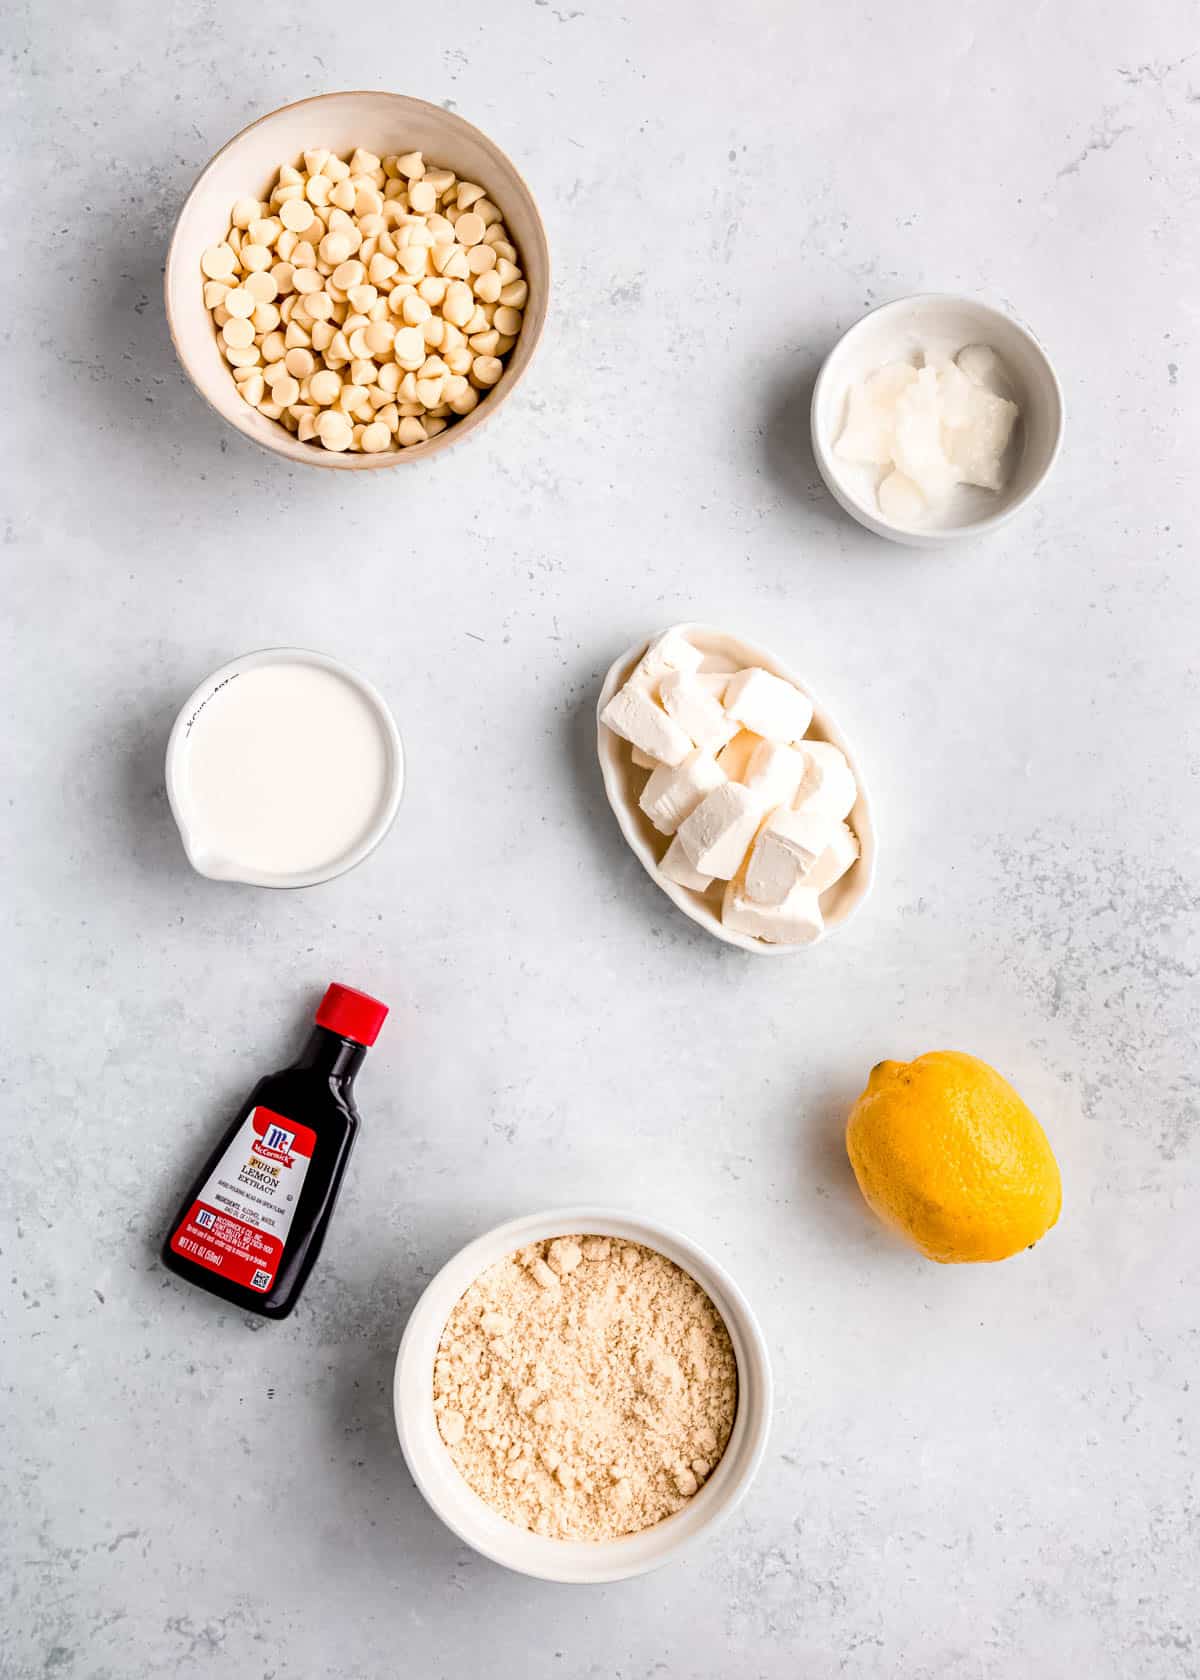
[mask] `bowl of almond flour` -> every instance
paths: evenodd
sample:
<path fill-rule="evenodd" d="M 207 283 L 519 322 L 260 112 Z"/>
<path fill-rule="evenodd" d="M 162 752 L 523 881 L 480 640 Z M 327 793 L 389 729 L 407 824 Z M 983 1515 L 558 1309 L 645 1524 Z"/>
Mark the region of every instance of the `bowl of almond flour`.
<path fill-rule="evenodd" d="M 771 1377 L 765 1341 L 750 1307 L 728 1274 L 692 1240 L 652 1220 L 591 1206 L 515 1219 L 468 1244 L 433 1279 L 411 1315 L 397 1358 L 393 1400 L 400 1443 L 414 1481 L 434 1511 L 466 1544 L 502 1565 L 543 1579 L 580 1583 L 612 1581 L 657 1568 L 715 1529 L 745 1495 L 765 1449 L 771 1406 Z"/>

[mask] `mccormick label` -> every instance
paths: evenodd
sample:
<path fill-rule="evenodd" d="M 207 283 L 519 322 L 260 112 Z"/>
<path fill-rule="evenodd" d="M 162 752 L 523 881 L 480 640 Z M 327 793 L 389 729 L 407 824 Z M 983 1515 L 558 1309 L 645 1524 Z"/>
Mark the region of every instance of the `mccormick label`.
<path fill-rule="evenodd" d="M 252 1290 L 267 1292 L 276 1277 L 302 1186 L 313 1155 L 317 1134 L 311 1129 L 260 1106 L 247 1117 L 170 1241 L 171 1251 Z"/>

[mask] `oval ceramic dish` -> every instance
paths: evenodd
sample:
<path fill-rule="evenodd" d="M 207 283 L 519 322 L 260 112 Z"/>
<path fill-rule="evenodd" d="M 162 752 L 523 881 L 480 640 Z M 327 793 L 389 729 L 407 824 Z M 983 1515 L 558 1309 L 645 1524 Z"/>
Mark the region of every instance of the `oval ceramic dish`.
<path fill-rule="evenodd" d="M 717 881 L 703 895 L 663 877 L 656 867 L 668 844 L 641 810 L 637 801 L 649 773 L 633 765 L 629 745 L 599 721 L 599 714 L 632 673 L 654 636 L 625 651 L 608 670 L 597 704 L 597 748 L 606 795 L 626 841 L 655 883 L 687 916 L 716 938 L 759 956 L 787 956 L 812 947 L 772 944 L 724 927 L 720 916 L 724 882 Z M 673 627 L 705 652 L 702 670 L 733 670 L 757 665 L 792 683 L 812 701 L 814 710 L 809 735 L 838 747 L 846 757 L 858 787 L 858 798 L 848 819 L 860 843 L 861 855 L 851 869 L 820 898 L 825 930 L 822 938 L 849 921 L 870 893 L 874 879 L 877 850 L 877 836 L 868 792 L 856 754 L 830 715 L 803 682 L 769 650 L 704 624 L 686 623 Z"/>
<path fill-rule="evenodd" d="M 300 101 L 263 116 L 226 143 L 200 174 L 178 217 L 168 253 L 164 285 L 168 324 L 179 360 L 198 391 L 223 418 L 250 439 L 294 463 L 344 471 L 364 470 L 424 459 L 470 434 L 495 414 L 526 371 L 543 330 L 549 293 L 550 263 L 544 228 L 532 193 L 510 160 L 491 140 L 458 115 L 424 101 L 388 92 L 355 91 L 326 94 Z M 281 165 L 296 160 L 305 149 L 324 147 L 343 155 L 358 145 L 384 153 L 420 149 L 433 162 L 483 186 L 500 209 L 516 244 L 529 291 L 522 328 L 498 382 L 470 414 L 426 443 L 377 453 L 337 453 L 299 439 L 243 401 L 218 345 L 212 318 L 203 301 L 202 251 L 225 237 L 233 202 L 252 193 L 265 194 Z"/>
<path fill-rule="evenodd" d="M 652 1219 L 587 1205 L 521 1217 L 486 1233 L 458 1252 L 431 1281 L 413 1310 L 401 1342 L 395 1367 L 393 1395 L 396 1425 L 402 1451 L 416 1485 L 442 1522 L 477 1552 L 512 1570 L 553 1582 L 596 1584 L 632 1577 L 660 1567 L 714 1531 L 742 1501 L 759 1466 L 768 1438 L 772 1404 L 772 1380 L 765 1338 L 748 1303 L 724 1269 L 692 1240 Z M 604 1235 L 642 1244 L 673 1260 L 705 1290 L 727 1327 L 737 1363 L 738 1403 L 733 1429 L 722 1458 L 699 1492 L 675 1515 L 638 1534 L 603 1542 L 567 1541 L 541 1536 L 510 1523 L 476 1494 L 461 1476 L 438 1433 L 433 1403 L 433 1367 L 444 1326 L 457 1301 L 480 1273 L 519 1248 L 560 1235 Z"/>
<path fill-rule="evenodd" d="M 909 547 L 937 547 L 987 533 L 1006 523 L 1040 491 L 1057 460 L 1065 424 L 1062 390 L 1048 355 L 1029 329 L 1004 312 L 965 296 L 920 293 L 877 307 L 851 327 L 829 352 L 816 381 L 811 408 L 812 444 L 817 465 L 831 494 L 854 519 L 876 534 Z M 1009 478 L 1000 492 L 961 485 L 919 525 L 904 525 L 885 519 L 877 505 L 876 483 L 881 471 L 840 459 L 834 447 L 844 425 L 848 390 L 891 361 L 915 361 L 919 352 L 932 351 L 952 356 L 971 343 L 989 345 L 1001 359 L 1020 413 L 1008 459 Z"/>

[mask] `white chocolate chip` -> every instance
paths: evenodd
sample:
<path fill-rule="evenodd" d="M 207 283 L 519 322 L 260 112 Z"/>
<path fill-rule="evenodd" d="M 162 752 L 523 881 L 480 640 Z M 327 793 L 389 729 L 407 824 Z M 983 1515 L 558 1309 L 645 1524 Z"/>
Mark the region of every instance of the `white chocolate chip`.
<path fill-rule="evenodd" d="M 348 292 L 362 283 L 365 276 L 365 270 L 362 262 L 355 258 L 350 258 L 338 264 L 334 269 L 330 277 L 335 286 L 344 291 Z"/>
<path fill-rule="evenodd" d="M 462 281 L 455 281 L 448 287 L 443 306 L 444 318 L 460 328 L 464 327 L 474 311 L 475 305 L 474 298 L 470 287 Z"/>
<path fill-rule="evenodd" d="M 240 318 L 248 318 L 252 316 L 256 305 L 256 299 L 246 287 L 238 286 L 226 291 L 222 304 L 229 316 Z"/>
<path fill-rule="evenodd" d="M 386 321 L 374 322 L 368 327 L 361 330 L 371 354 L 383 354 L 391 349 L 397 330 Z"/>
<path fill-rule="evenodd" d="M 473 283 L 473 289 L 476 297 L 482 303 L 496 304 L 500 298 L 503 290 L 499 275 L 493 270 L 479 273 Z"/>
<path fill-rule="evenodd" d="M 298 234 L 309 228 L 313 224 L 314 216 L 312 207 L 306 198 L 295 198 L 282 204 L 280 208 L 279 219 L 283 227 Z"/>
<path fill-rule="evenodd" d="M 486 228 L 486 224 L 481 216 L 473 211 L 469 211 L 460 215 L 454 223 L 455 235 L 459 244 L 465 246 L 474 246 L 482 241 Z"/>
<path fill-rule="evenodd" d="M 476 385 L 487 388 L 497 383 L 503 374 L 503 363 L 495 356 L 477 356 L 472 364 L 471 377 Z"/>
<path fill-rule="evenodd" d="M 306 378 L 314 372 L 315 360 L 310 350 L 302 347 L 297 346 L 287 350 L 284 360 L 289 374 L 298 379 Z"/>
<path fill-rule="evenodd" d="M 242 286 L 254 299 L 256 303 L 271 302 L 275 299 L 279 291 L 273 272 L 266 270 L 258 270 L 243 277 Z"/>
<path fill-rule="evenodd" d="M 222 338 L 226 344 L 232 348 L 241 349 L 247 348 L 254 343 L 255 331 L 251 321 L 230 316 L 220 328 Z"/>
<path fill-rule="evenodd" d="M 202 272 L 209 278 L 216 280 L 230 280 L 236 272 L 237 258 L 233 250 L 228 244 L 222 243 L 208 248 L 203 254 L 201 261 Z"/>
<path fill-rule="evenodd" d="M 352 425 L 343 413 L 328 408 L 319 418 L 316 429 L 322 445 L 327 449 L 338 452 L 346 450 L 349 446 L 352 439 Z"/>
<path fill-rule="evenodd" d="M 352 250 L 352 242 L 347 234 L 339 230 L 325 234 L 318 248 L 318 254 L 321 260 L 336 267 L 350 258 Z"/>

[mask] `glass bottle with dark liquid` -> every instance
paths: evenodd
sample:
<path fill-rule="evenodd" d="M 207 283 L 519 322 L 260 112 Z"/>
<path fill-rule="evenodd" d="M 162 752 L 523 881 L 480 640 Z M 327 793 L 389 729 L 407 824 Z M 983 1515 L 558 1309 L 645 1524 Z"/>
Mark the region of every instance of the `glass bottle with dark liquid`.
<path fill-rule="evenodd" d="M 385 1005 L 361 992 L 332 983 L 316 1013 L 314 1029 L 299 1059 L 290 1067 L 259 1081 L 197 1178 L 180 1209 L 162 1251 L 163 1263 L 172 1271 L 245 1310 L 279 1319 L 291 1312 L 319 1254 L 358 1129 L 352 1084 L 367 1050 L 374 1043 L 388 1011 Z"/>

